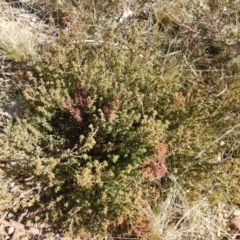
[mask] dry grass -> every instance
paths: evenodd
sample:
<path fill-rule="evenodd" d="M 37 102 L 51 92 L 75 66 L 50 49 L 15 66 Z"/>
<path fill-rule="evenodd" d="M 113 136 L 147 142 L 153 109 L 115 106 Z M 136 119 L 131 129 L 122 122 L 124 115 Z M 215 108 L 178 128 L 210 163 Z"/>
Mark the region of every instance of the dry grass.
<path fill-rule="evenodd" d="M 3 54 L 7 56 L 10 59 L 17 61 L 24 61 L 28 60 L 37 56 L 37 41 L 36 36 L 32 34 L 31 30 L 27 25 L 17 21 L 13 21 L 5 20 L 0 23 L 0 44 L 3 50 Z"/>
<path fill-rule="evenodd" d="M 229 233 L 228 225 L 230 217 L 233 211 L 233 207 L 225 205 L 224 203 L 220 203 L 216 206 L 213 206 L 209 201 L 208 196 L 199 196 L 199 201 L 189 201 L 186 192 L 178 185 L 174 176 L 170 175 L 171 180 L 174 182 L 174 186 L 169 190 L 165 199 L 164 199 L 157 205 L 155 211 L 151 210 L 147 213 L 152 220 L 154 228 L 154 233 L 155 239 L 174 240 L 184 240 L 188 239 L 190 240 L 195 239 L 201 240 L 206 239 L 210 240 L 223 239 L 233 239 L 234 236 Z"/>
<path fill-rule="evenodd" d="M 31 6 L 29 5 L 27 6 L 23 5 L 22 8 L 16 6 L 14 7 L 4 1 L 0 1 L 0 52 L 2 56 L 8 59 L 19 62 L 23 62 L 30 61 L 37 57 L 38 53 L 39 45 L 46 41 L 47 37 L 45 34 L 47 26 L 43 22 L 38 19 L 36 15 L 30 13 L 31 11 Z"/>

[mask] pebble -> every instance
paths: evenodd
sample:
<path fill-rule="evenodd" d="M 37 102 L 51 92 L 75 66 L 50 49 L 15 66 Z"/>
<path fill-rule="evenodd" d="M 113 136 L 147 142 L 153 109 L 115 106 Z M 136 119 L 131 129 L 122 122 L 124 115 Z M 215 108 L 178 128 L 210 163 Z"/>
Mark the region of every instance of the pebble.
<path fill-rule="evenodd" d="M 8 233 L 8 235 L 10 235 L 14 232 L 15 228 L 11 226 L 12 227 L 9 227 L 7 231 Z"/>
<path fill-rule="evenodd" d="M 240 217 L 234 217 L 230 220 L 229 224 L 229 228 L 233 231 L 240 230 Z"/>

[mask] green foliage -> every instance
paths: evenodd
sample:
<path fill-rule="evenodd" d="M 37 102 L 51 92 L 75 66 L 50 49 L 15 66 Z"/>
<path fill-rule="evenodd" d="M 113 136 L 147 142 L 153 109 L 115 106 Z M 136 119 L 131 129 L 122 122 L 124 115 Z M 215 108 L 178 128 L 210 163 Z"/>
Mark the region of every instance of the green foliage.
<path fill-rule="evenodd" d="M 22 104 L 24 108 L 23 116 L 10 126 L 6 134 L 7 138 L 5 150 L 9 154 L 4 156 L 9 166 L 13 164 L 12 168 L 7 168 L 5 173 L 10 175 L 17 175 L 20 167 L 23 178 L 35 176 L 30 185 L 33 187 L 38 182 L 41 186 L 40 194 L 26 206 L 40 207 L 51 216 L 49 222 L 54 227 L 58 228 L 60 223 L 70 233 L 79 233 L 83 230 L 98 234 L 104 233 L 109 227 L 113 229 L 124 222 L 136 222 L 141 215 L 139 210 L 144 207 L 151 198 L 155 198 L 158 194 L 158 190 L 153 186 L 149 188 L 147 177 L 142 175 L 141 164 L 155 154 L 154 146 L 164 138 L 168 122 L 161 120 L 156 107 L 169 94 L 161 91 L 161 86 L 166 86 L 167 81 L 173 81 L 179 79 L 174 75 L 167 73 L 166 81 L 162 81 L 159 74 L 153 74 L 153 66 L 134 53 L 134 49 L 129 50 L 126 46 L 116 46 L 113 41 L 96 47 L 89 46 L 83 41 L 76 42 L 76 37 L 62 36 L 58 43 L 49 46 L 41 60 L 22 80 Z M 158 87 L 159 91 L 153 92 Z"/>
<path fill-rule="evenodd" d="M 146 19 L 137 14 L 127 23 L 119 23 L 107 17 L 114 13 L 116 5 L 103 1 L 105 4 L 84 4 L 79 7 L 79 16 L 67 8 L 61 12 L 61 17 L 66 16 L 63 20 L 59 38 L 42 48 L 38 61 L 18 77 L 18 95 L 23 110 L 18 118 L 10 118 L 3 121 L 5 141 L 0 141 L 0 159 L 4 164 L 4 177 L 15 181 L 22 191 L 27 192 L 22 201 L 15 203 L 16 211 L 21 208 L 38 209 L 37 217 L 47 220 L 55 232 L 62 230 L 68 235 L 79 235 L 87 237 L 92 234 L 101 239 L 108 232 L 115 234 L 122 233 L 144 235 L 143 229 L 150 232 L 149 222 L 142 212 L 159 198 L 159 185 L 166 188 L 173 183 L 165 179 L 160 183 L 160 178 L 152 179 L 158 168 L 154 166 L 165 167 L 165 153 L 159 146 L 166 146 L 167 164 L 169 171 L 174 173 L 180 185 L 189 190 L 189 199 L 204 194 L 210 194 L 210 199 L 214 202 L 224 199 L 226 191 L 232 201 L 239 203 L 239 198 L 235 193 L 238 186 L 239 120 L 239 62 L 237 26 L 232 26 L 233 18 L 226 20 L 224 27 L 220 21 L 213 26 L 214 19 L 224 17 L 223 11 L 218 10 L 229 5 L 223 1 L 219 5 L 213 1 L 200 15 L 199 9 L 184 15 L 188 7 L 177 2 L 169 5 L 165 2 L 157 4 Z M 152 166 L 151 170 L 145 170 L 143 166 Z M 90 9 L 89 14 L 80 14 Z M 7 210 L 9 206 L 4 205 L 2 209 Z M 220 162 L 224 157 L 228 160 Z"/>

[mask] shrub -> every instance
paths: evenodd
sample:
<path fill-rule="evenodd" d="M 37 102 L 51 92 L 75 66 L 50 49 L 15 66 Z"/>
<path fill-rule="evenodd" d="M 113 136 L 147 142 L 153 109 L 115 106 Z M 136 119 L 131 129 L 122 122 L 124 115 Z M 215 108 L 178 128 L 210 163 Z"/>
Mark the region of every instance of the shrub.
<path fill-rule="evenodd" d="M 211 5 L 205 7 L 201 13 L 197 2 L 190 2 L 198 7 L 188 11 L 189 5 L 178 2 L 169 4 L 166 0 L 155 4 L 155 11 L 152 7 L 148 13 L 139 11 L 127 22 L 116 23 L 111 26 L 113 19 L 107 17 L 108 9 L 115 17 L 114 6 L 119 5 L 118 0 L 116 5 L 107 4 L 97 5 L 97 11 L 91 4 L 81 5 L 78 9 L 80 13 L 65 16 L 59 38 L 55 42 L 43 47 L 39 60 L 28 70 L 23 72 L 18 78 L 18 93 L 22 108 L 22 112 L 20 118 L 7 120 L 3 123 L 5 141 L 1 141 L 1 160 L 4 165 L 4 176 L 17 184 L 18 194 L 24 193 L 24 197 L 14 205 L 15 212 L 24 207 L 36 213 L 36 218 L 45 219 L 54 232 L 60 231 L 72 236 L 78 234 L 86 238 L 92 234 L 100 238 L 108 233 L 147 236 L 152 229 L 147 217 L 148 208 L 155 205 L 161 193 L 162 200 L 169 198 L 160 187 L 169 188 L 173 183 L 167 179 L 159 180 L 169 171 L 175 173 L 178 183 L 189 192 L 188 196 L 190 200 L 208 194 L 207 204 L 225 199 L 226 191 L 228 200 L 239 202 L 239 196 L 235 194 L 237 187 L 239 169 L 237 161 L 239 146 L 239 83 L 238 33 L 231 26 L 233 18 L 228 18 L 224 24 L 213 19 L 225 18 L 224 11 L 218 10 L 228 6 L 223 0 L 218 7 Z M 10 206 L 2 205 L 2 210 L 8 210 Z M 91 9 L 90 14 L 86 15 L 86 9 Z"/>
<path fill-rule="evenodd" d="M 23 116 L 10 126 L 6 136 L 7 140 L 4 144 L 4 154 L 1 158 L 6 160 L 6 174 L 18 176 L 18 169 L 21 168 L 21 175 L 23 179 L 34 177 L 28 184 L 28 188 L 39 188 L 38 194 L 29 196 L 21 206 L 43 209 L 38 214 L 49 213 L 49 222 L 53 228 L 59 229 L 59 225 L 71 234 L 80 234 L 84 231 L 99 234 L 107 230 L 112 231 L 120 224 L 127 223 L 129 230 L 134 229 L 134 224 L 141 215 L 140 208 L 147 206 L 148 200 L 156 198 L 159 194 L 156 186 L 148 186 L 149 178 L 148 174 L 143 175 L 141 170 L 143 161 L 154 161 L 155 145 L 162 142 L 168 122 L 161 121 L 156 110 L 160 98 L 166 98 L 166 93 L 160 91 L 154 92 L 153 89 L 166 85 L 166 81 L 159 81 L 159 75 L 153 75 L 153 66 L 134 53 L 134 49 L 130 50 L 124 46 L 116 46 L 113 40 L 100 46 L 94 47 L 88 45 L 82 40 L 78 42 L 74 37 L 64 36 L 58 43 L 48 47 L 44 55 L 31 72 L 27 72 L 22 81 L 22 105 L 24 109 Z M 175 81 L 173 76 L 169 81 Z"/>

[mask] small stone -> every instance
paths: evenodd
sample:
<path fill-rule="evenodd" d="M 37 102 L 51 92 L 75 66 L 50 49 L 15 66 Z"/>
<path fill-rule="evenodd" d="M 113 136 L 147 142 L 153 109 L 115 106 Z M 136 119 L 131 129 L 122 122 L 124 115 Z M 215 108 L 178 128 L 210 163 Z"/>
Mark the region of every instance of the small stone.
<path fill-rule="evenodd" d="M 234 217 L 230 220 L 229 224 L 229 228 L 233 231 L 239 230 L 240 228 L 240 217 Z"/>
<path fill-rule="evenodd" d="M 8 235 L 10 235 L 14 232 L 15 228 L 11 226 L 10 228 L 9 226 L 7 233 L 8 231 Z"/>
<path fill-rule="evenodd" d="M 224 146 L 225 144 L 224 140 L 223 142 L 222 140 L 220 143 L 220 146 Z"/>
<path fill-rule="evenodd" d="M 10 212 L 9 214 L 8 212 L 7 218 L 11 219 L 15 217 L 15 215 L 14 214 Z M 14 186 L 14 185 L 13 184 L 13 186 Z M 12 187 L 12 186 L 11 185 L 11 187 Z"/>
<path fill-rule="evenodd" d="M 234 217 L 240 217 L 240 210 L 235 210 L 233 214 Z"/>

